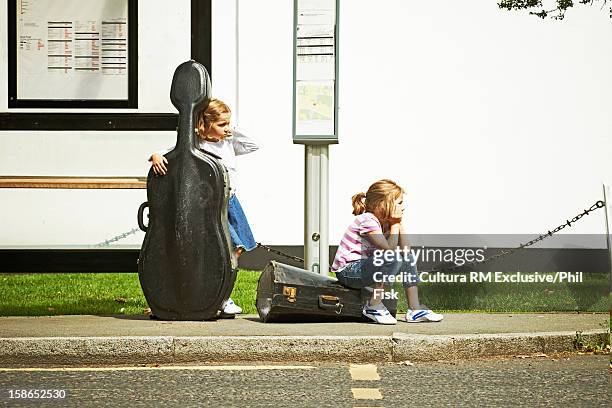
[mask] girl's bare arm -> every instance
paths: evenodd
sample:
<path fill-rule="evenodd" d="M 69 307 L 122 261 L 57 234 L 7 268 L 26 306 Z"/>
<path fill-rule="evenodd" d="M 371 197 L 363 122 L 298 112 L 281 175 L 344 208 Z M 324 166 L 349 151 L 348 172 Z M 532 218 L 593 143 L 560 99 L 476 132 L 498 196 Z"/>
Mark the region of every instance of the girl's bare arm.
<path fill-rule="evenodd" d="M 407 250 L 411 249 L 410 248 L 410 244 L 407 237 L 403 224 L 400 224 L 399 241 L 398 239 L 399 248 L 402 250 L 406 249 Z"/>
<path fill-rule="evenodd" d="M 394 250 L 398 247 L 400 236 L 400 231 L 401 223 L 395 223 L 390 226 L 389 235 L 387 239 L 381 230 L 375 231 L 368 233 L 368 238 L 373 245 L 380 249 L 387 250 Z"/>

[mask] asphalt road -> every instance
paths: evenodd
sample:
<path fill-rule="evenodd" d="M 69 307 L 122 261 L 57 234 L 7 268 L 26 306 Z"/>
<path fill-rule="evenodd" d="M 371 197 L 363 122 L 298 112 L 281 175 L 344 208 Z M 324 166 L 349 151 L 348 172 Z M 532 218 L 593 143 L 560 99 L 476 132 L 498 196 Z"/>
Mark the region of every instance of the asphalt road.
<path fill-rule="evenodd" d="M 13 407 L 26 406 L 165 406 L 261 407 L 266 406 L 317 407 L 328 406 L 336 407 L 481 406 L 547 406 L 553 404 L 563 406 L 610 406 L 610 374 L 608 356 L 573 356 L 555 357 L 540 357 L 450 362 L 420 363 L 409 365 L 388 363 L 375 365 L 323 364 L 218 366 L 160 367 L 126 367 L 121 369 L 104 367 L 71 369 L 74 371 L 23 369 L 19 371 L 0 369 L 0 405 Z M 11 398 L 11 389 L 14 398 L 19 390 L 64 390 L 66 398 L 46 399 L 23 399 Z"/>

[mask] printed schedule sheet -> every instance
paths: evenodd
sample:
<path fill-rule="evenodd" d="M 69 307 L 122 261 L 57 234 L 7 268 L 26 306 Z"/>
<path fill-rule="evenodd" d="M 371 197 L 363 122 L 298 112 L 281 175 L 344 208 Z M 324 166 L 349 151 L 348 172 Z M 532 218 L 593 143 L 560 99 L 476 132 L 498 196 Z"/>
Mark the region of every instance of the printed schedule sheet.
<path fill-rule="evenodd" d="M 78 0 L 18 0 L 17 10 L 17 95 L 21 99 L 128 99 L 128 93 L 128 17 L 128 0 L 103 0 L 85 3 Z"/>

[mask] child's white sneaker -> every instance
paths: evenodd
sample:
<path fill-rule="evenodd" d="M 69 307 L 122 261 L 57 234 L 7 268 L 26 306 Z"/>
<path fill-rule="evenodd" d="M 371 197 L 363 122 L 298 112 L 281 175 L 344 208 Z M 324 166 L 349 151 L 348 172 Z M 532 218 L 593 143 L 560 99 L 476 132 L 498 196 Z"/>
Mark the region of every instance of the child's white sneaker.
<path fill-rule="evenodd" d="M 362 311 L 363 315 L 374 321 L 379 324 L 395 325 L 397 321 L 390 313 L 382 302 L 380 302 L 375 306 L 371 306 L 367 304 L 364 306 Z"/>
<path fill-rule="evenodd" d="M 227 301 L 223 310 L 223 313 L 230 314 L 238 314 L 242 313 L 242 308 L 235 304 L 233 300 L 230 297 Z"/>
<path fill-rule="evenodd" d="M 434 312 L 428 309 L 424 309 L 414 310 L 409 309 L 406 314 L 405 321 L 410 323 L 427 322 L 438 322 L 443 319 L 443 315 Z"/>

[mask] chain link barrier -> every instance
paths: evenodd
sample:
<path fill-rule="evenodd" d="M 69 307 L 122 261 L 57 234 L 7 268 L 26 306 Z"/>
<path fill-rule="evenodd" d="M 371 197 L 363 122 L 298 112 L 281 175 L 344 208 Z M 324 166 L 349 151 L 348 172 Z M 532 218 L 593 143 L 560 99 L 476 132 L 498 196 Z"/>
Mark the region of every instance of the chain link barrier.
<path fill-rule="evenodd" d="M 97 247 L 106 247 L 110 246 L 111 243 L 116 242 L 129 236 L 134 234 L 139 231 L 141 229 L 137 227 L 130 230 L 111 238 L 104 241 L 100 243 L 95 245 Z"/>
<path fill-rule="evenodd" d="M 257 243 L 257 247 L 263 248 L 264 249 L 269 252 L 275 253 L 275 254 L 283 256 L 289 259 L 291 259 L 300 263 L 304 263 L 304 259 L 301 258 L 293 255 L 288 254 L 279 250 L 274 249 L 268 246 L 264 245 L 260 243 Z"/>
<path fill-rule="evenodd" d="M 441 272 L 450 272 L 465 268 L 477 264 L 483 264 L 508 256 L 516 251 L 533 245 L 557 233 L 567 227 L 571 227 L 575 223 L 585 216 L 596 210 L 605 206 L 605 202 L 601 200 L 596 202 L 589 208 L 580 213 L 570 220 L 568 220 L 551 231 L 550 229 L 546 234 L 542 234 L 528 242 L 511 249 L 503 250 L 480 261 L 466 262 L 464 265 L 430 270 L 426 272 L 432 273 Z"/>
<path fill-rule="evenodd" d="M 567 227 L 570 227 L 585 216 L 605 206 L 605 201 L 599 200 L 590 207 L 564 223 L 552 230 L 535 238 L 528 242 L 508 250 L 503 250 L 498 253 L 479 261 L 466 262 L 464 265 L 435 269 L 426 272 L 432 273 L 439 272 L 449 272 L 465 268 L 471 265 L 478 264 L 482 264 L 508 256 L 516 251 L 533 245 L 557 233 Z M 304 263 L 304 259 L 267 246 L 258 242 L 257 247 L 300 263 Z M 135 228 L 95 245 L 98 247 L 108 247 L 111 243 L 116 242 L 140 231 L 140 228 Z"/>

